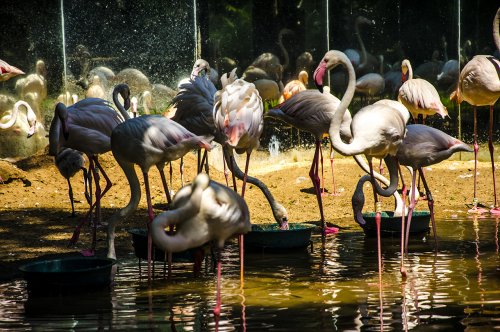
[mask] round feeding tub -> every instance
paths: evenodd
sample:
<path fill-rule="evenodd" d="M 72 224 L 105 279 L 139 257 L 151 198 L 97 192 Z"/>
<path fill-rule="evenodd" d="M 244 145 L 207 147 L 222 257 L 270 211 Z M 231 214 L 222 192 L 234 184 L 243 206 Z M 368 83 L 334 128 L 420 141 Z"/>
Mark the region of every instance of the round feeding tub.
<path fill-rule="evenodd" d="M 133 229 L 129 229 L 128 232 L 132 237 L 132 244 L 134 248 L 134 253 L 137 258 L 147 260 L 147 228 L 135 228 Z M 180 252 L 172 253 L 172 262 L 194 262 L 196 257 L 196 253 L 199 247 Z M 152 253 L 152 259 L 155 261 L 166 261 L 167 257 L 164 251 L 155 246 L 153 242 Z"/>
<path fill-rule="evenodd" d="M 381 215 L 381 224 L 380 228 L 382 236 L 400 236 L 401 232 L 401 216 L 394 217 L 394 213 L 390 211 L 383 211 Z M 413 211 L 410 229 L 410 235 L 421 235 L 426 233 L 429 231 L 430 213 L 429 211 Z M 376 236 L 376 229 L 375 212 L 362 213 L 366 223 L 365 225 L 361 225 L 366 235 L 372 236 Z M 407 225 L 407 217 L 405 217 L 406 227 Z"/>
<path fill-rule="evenodd" d="M 245 247 L 259 249 L 270 249 L 274 250 L 287 249 L 296 249 L 305 248 L 311 244 L 311 238 L 312 232 L 317 226 L 306 223 L 289 223 L 289 230 L 281 230 L 276 223 L 268 224 L 253 224 L 251 232 L 247 233 L 244 238 Z"/>
<path fill-rule="evenodd" d="M 57 292 L 65 290 L 75 291 L 102 288 L 110 286 L 112 281 L 111 273 L 112 267 L 117 261 L 108 258 L 88 257 L 78 256 L 80 257 L 74 257 L 55 259 L 41 260 L 25 264 L 19 268 L 27 284 L 28 291 L 43 292 Z"/>

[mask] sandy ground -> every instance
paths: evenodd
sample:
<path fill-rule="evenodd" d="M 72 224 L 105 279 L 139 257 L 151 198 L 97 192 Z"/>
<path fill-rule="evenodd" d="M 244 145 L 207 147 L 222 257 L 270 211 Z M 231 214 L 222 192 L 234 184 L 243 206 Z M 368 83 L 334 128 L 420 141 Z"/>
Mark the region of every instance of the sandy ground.
<path fill-rule="evenodd" d="M 76 217 L 72 219 L 66 181 L 59 173 L 50 157 L 43 153 L 17 162 L 0 161 L 0 175 L 4 182 L 0 184 L 0 265 L 0 280 L 7 280 L 19 276 L 18 266 L 36 258 L 75 254 L 91 245 L 89 227 L 85 227 L 76 246 L 67 246 L 77 222 L 87 211 L 81 172 L 72 179 L 76 202 Z M 319 221 L 319 211 L 311 182 L 308 175 L 313 151 L 299 149 L 286 152 L 271 158 L 266 150 L 252 154 L 249 173 L 261 179 L 269 188 L 275 197 L 288 211 L 290 222 Z M 426 176 L 433 192 L 437 218 L 459 217 L 466 214 L 466 204 L 473 200 L 473 154 L 467 153 L 426 169 Z M 351 158 L 342 157 L 336 154 L 334 159 L 336 188 L 338 196 L 324 195 L 324 210 L 327 221 L 346 228 L 339 231 L 360 230 L 352 218 L 351 197 L 358 180 L 363 173 Z M 127 180 L 110 152 L 101 156 L 102 164 L 114 185 L 102 200 L 104 222 L 116 211 L 127 204 L 130 192 Z M 129 256 L 133 249 L 127 229 L 144 226 L 147 219 L 146 202 L 143 191 L 139 208 L 128 220 L 123 220 L 119 226 L 116 241 L 118 259 Z M 259 189 L 249 185 L 246 195 L 253 223 L 263 223 L 274 222 L 271 211 Z M 493 205 L 491 165 L 487 156 L 479 163 L 478 192 L 479 201 L 488 205 Z M 166 208 L 166 201 L 157 170 L 151 168 L 152 196 L 156 214 Z M 211 176 L 215 181 L 224 182 L 219 153 L 215 150 L 210 157 L 212 161 Z M 185 159 L 185 179 L 189 183 L 195 175 L 196 155 L 190 152 Z M 105 227 L 98 230 L 97 255 L 106 256 Z M 325 158 L 325 188 L 328 194 L 333 192 L 332 178 L 329 159 Z M 174 190 L 180 189 L 179 163 L 174 161 Z M 365 211 L 373 209 L 373 199 L 370 188 L 365 187 L 366 202 Z M 393 210 L 394 204 L 392 199 L 383 199 L 384 209 Z M 417 209 L 425 209 L 427 204 L 421 201 Z M 242 169 L 244 158 L 240 157 L 239 165 Z M 143 186 L 142 176 L 138 175 Z M 326 158 L 328 149 L 324 149 Z M 408 173 L 405 178 L 410 181 Z"/>

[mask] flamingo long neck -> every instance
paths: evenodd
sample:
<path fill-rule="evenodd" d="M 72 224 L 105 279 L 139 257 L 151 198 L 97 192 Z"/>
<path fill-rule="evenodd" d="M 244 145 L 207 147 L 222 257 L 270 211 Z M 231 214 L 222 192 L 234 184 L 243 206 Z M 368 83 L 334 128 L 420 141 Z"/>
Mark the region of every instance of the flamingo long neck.
<path fill-rule="evenodd" d="M 282 205 L 277 202 L 268 188 L 265 184 L 258 179 L 254 177 L 247 175 L 247 182 L 252 184 L 258 187 L 262 192 L 266 198 L 271 208 L 274 217 L 279 226 L 281 227 L 283 223 L 287 221 L 282 219 L 286 217 L 286 209 Z M 244 174 L 234 160 L 232 167 L 229 163 L 230 157 L 232 153 L 228 149 L 227 147 L 223 147 L 224 156 L 229 168 L 233 167 L 233 172 L 238 179 L 243 180 Z M 285 216 L 281 214 L 281 211 L 285 211 Z"/>
<path fill-rule="evenodd" d="M 283 43 L 282 39 L 284 34 L 286 33 L 290 33 L 291 31 L 287 29 L 281 29 L 279 33 L 278 41 L 278 45 L 283 53 L 284 61 L 283 66 L 282 64 L 283 71 L 288 68 L 289 64 L 289 56 L 288 52 Z"/>
<path fill-rule="evenodd" d="M 0 123 L 0 129 L 7 129 L 13 126 L 15 123 L 17 119 L 19 111 L 19 106 L 16 102 L 16 105 L 14 105 L 11 116 L 7 122 L 5 123 Z M 27 108 L 29 106 L 28 104 Z M 27 106 L 27 103 L 26 104 Z"/>
<path fill-rule="evenodd" d="M 137 208 L 141 197 L 140 183 L 134 168 L 134 164 L 122 161 L 118 158 L 116 158 L 119 165 L 122 169 L 129 183 L 130 189 L 131 194 L 129 202 L 126 206 L 118 211 L 114 214 L 112 216 L 108 222 L 108 231 L 107 235 L 108 247 L 108 258 L 116 258 L 114 246 L 115 228 L 117 223 L 131 215 Z"/>
<path fill-rule="evenodd" d="M 377 181 L 373 181 L 376 192 L 381 196 L 388 197 L 394 194 L 397 189 L 398 183 L 398 164 L 397 159 L 393 156 L 387 155 L 384 159 L 389 172 L 390 178 L 390 182 L 389 186 L 385 189 L 381 187 Z"/>
<path fill-rule="evenodd" d="M 333 116 L 330 124 L 329 133 L 333 148 L 340 153 L 344 155 L 351 156 L 364 153 L 364 148 L 361 146 L 356 146 L 356 137 L 353 137 L 352 143 L 347 144 L 342 141 L 340 134 L 340 129 L 344 114 L 352 99 L 355 91 L 355 86 L 356 82 L 355 73 L 351 63 L 345 54 L 339 51 L 335 52 L 339 58 L 339 62 L 345 66 L 348 72 L 348 77 L 349 79 L 347 88 L 341 100 L 340 104 L 337 108 Z"/>
<path fill-rule="evenodd" d="M 395 190 L 393 194 L 396 203 L 396 207 L 394 211 L 394 216 L 399 216 L 401 215 L 404 203 L 401 197 L 401 196 L 397 190 Z M 355 155 L 353 157 L 358 165 L 359 166 L 368 174 L 370 173 L 369 165 L 367 164 L 361 155 Z M 390 182 L 387 178 L 375 171 L 373 171 L 373 175 L 377 180 L 382 182 L 386 186 L 390 187 Z M 407 210 L 405 206 L 405 214 L 407 214 Z"/>
<path fill-rule="evenodd" d="M 368 63 L 367 57 L 368 59 L 367 54 L 365 46 L 360 33 L 359 26 L 359 22 L 360 21 L 356 20 L 355 25 L 355 31 L 358 42 L 359 43 L 362 54 L 361 55 L 361 60 L 359 66 L 360 67 L 364 66 Z"/>
<path fill-rule="evenodd" d="M 58 154 L 59 148 L 59 141 L 61 126 L 61 122 L 59 117 L 58 116 L 54 116 L 51 122 L 49 132 L 49 149 L 48 154 L 51 156 L 55 156 Z"/>
<path fill-rule="evenodd" d="M 114 103 L 117 108 L 122 116 L 124 120 L 126 120 L 130 119 L 130 117 L 128 113 L 124 107 L 120 102 L 118 98 L 119 91 L 115 90 L 113 92 L 113 97 L 112 95 L 113 101 Z"/>
<path fill-rule="evenodd" d="M 493 38 L 498 51 L 500 52 L 500 33 L 499 29 L 500 19 L 500 8 L 499 8 L 496 13 L 495 17 L 493 21 Z"/>
<path fill-rule="evenodd" d="M 410 62 L 409 61 L 407 66 L 408 68 L 408 72 L 407 74 L 408 80 L 413 79 L 413 72 L 412 67 Z"/>
<path fill-rule="evenodd" d="M 169 226 L 184 222 L 188 223 L 199 214 L 204 190 L 209 186 L 209 177 L 205 174 L 201 174 L 196 177 L 191 187 L 191 192 L 189 196 L 178 208 L 164 212 L 157 216 L 153 221 L 151 228 L 152 235 L 154 243 L 165 251 L 172 252 L 179 252 L 196 246 L 199 242 L 204 243 L 208 239 L 197 239 L 186 236 L 185 232 L 179 231 L 174 235 L 168 235 L 164 230 Z"/>
<path fill-rule="evenodd" d="M 360 225 L 365 225 L 366 223 L 363 216 L 362 211 L 364 206 L 365 200 L 363 189 L 365 182 L 370 181 L 371 177 L 369 175 L 365 175 L 360 178 L 357 184 L 354 192 L 351 199 L 353 211 L 354 218 L 356 222 Z"/>

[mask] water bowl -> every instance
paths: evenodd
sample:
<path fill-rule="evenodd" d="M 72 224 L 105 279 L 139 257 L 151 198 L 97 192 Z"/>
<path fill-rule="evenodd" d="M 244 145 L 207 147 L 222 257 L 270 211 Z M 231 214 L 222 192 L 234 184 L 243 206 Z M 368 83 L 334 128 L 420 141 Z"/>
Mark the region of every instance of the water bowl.
<path fill-rule="evenodd" d="M 251 232 L 247 233 L 244 238 L 245 247 L 260 249 L 297 249 L 304 248 L 310 245 L 312 232 L 316 227 L 316 225 L 304 223 L 289 223 L 289 230 L 281 230 L 275 222 L 271 224 L 253 224 Z"/>
<path fill-rule="evenodd" d="M 134 252 L 137 257 L 141 259 L 147 260 L 147 229 L 143 228 L 135 228 L 127 230 L 132 236 L 132 244 L 134 248 Z M 201 247 L 193 248 L 180 252 L 172 253 L 172 262 L 194 262 L 197 252 Z M 160 261 L 165 262 L 168 258 L 164 251 L 153 244 L 152 251 L 152 259 L 155 261 Z"/>
<path fill-rule="evenodd" d="M 27 285 L 28 292 L 58 293 L 66 290 L 70 291 L 93 290 L 110 286 L 112 281 L 112 267 L 116 261 L 108 258 L 88 257 L 79 256 L 65 258 L 35 261 L 24 265 L 19 268 L 22 273 Z"/>
<path fill-rule="evenodd" d="M 401 216 L 394 217 L 394 213 L 391 211 L 383 211 L 382 214 L 380 230 L 382 236 L 401 236 Z M 410 235 L 421 235 L 429 231 L 430 213 L 429 211 L 413 211 L 410 229 Z M 376 229 L 375 212 L 362 213 L 366 223 L 362 227 L 366 235 L 372 236 L 376 236 Z M 407 225 L 407 218 L 404 219 Z"/>

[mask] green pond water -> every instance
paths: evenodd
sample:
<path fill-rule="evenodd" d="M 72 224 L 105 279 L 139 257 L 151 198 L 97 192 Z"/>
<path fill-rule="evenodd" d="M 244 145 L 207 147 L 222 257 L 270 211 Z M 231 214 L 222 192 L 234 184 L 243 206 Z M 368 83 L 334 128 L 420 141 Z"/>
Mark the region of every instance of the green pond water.
<path fill-rule="evenodd" d="M 222 254 L 222 310 L 219 320 L 214 317 L 216 276 L 209 256 L 203 263 L 201 276 L 194 278 L 191 263 L 174 263 L 171 281 L 164 277 L 163 262 L 155 262 L 154 280 L 148 285 L 145 261 L 140 266 L 135 255 L 119 258 L 113 288 L 105 290 L 48 297 L 27 295 L 25 280 L 15 280 L 0 285 L 0 330 L 19 331 L 81 330 L 222 331 L 368 331 L 376 330 L 393 331 L 405 330 L 480 331 L 500 329 L 500 266 L 498 230 L 499 218 L 437 220 L 439 251 L 435 254 L 432 236 L 419 236 L 411 239 L 406 265 L 408 276 L 405 281 L 400 274 L 399 238 L 382 238 L 383 273 L 382 306 L 378 283 L 376 239 L 365 236 L 360 227 L 345 229 L 323 241 L 319 235 L 313 234 L 312 245 L 300 250 L 274 252 L 267 250 L 246 252 L 244 286 L 240 285 L 237 242 L 228 242 Z"/>

